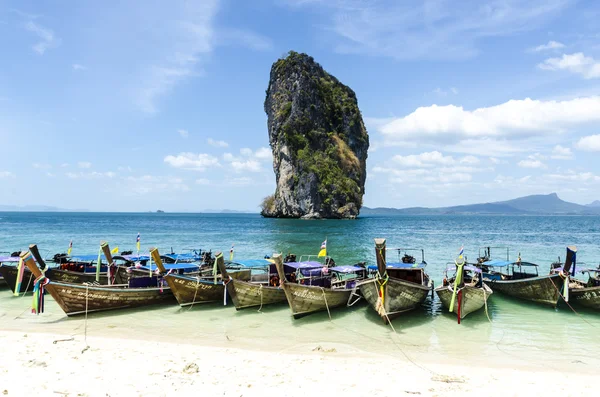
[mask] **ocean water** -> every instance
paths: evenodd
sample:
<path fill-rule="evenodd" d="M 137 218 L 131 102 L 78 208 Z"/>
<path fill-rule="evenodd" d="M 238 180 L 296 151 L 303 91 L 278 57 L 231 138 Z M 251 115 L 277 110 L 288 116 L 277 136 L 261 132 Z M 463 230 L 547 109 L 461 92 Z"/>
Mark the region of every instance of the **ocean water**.
<path fill-rule="evenodd" d="M 438 286 L 443 276 L 443 270 L 464 244 L 467 258 L 476 259 L 480 246 L 509 247 L 511 259 L 520 253 L 523 260 L 540 264 L 540 274 L 547 274 L 551 262 L 564 257 L 567 244 L 578 246 L 578 266 L 597 266 L 600 261 L 600 217 L 572 216 L 421 216 L 366 217 L 355 220 L 293 220 L 265 219 L 252 214 L 89 213 L 0 213 L 0 251 L 18 251 L 35 242 L 42 252 L 48 255 L 65 251 L 73 239 L 73 254 L 97 254 L 100 241 L 105 240 L 122 250 L 135 250 L 136 235 L 139 231 L 143 250 L 156 246 L 163 252 L 192 248 L 228 252 L 233 244 L 236 258 L 261 258 L 276 252 L 315 255 L 326 238 L 329 253 L 339 265 L 363 261 L 374 264 L 374 237 L 386 237 L 388 247 L 423 248 L 428 265 L 427 271 Z M 286 304 L 267 307 L 260 313 L 252 309 L 236 312 L 233 307 L 213 304 L 180 309 L 178 305 L 92 314 L 87 321 L 87 335 L 128 337 L 171 341 L 184 339 L 193 343 L 283 351 L 310 351 L 316 344 L 338 346 L 342 349 L 381 353 L 422 363 L 444 361 L 474 365 L 517 365 L 557 371 L 565 365 L 575 366 L 578 371 L 592 371 L 600 365 L 600 340 L 597 336 L 600 325 L 600 314 L 576 307 L 577 313 L 564 304 L 555 309 L 522 302 L 494 294 L 489 301 L 488 310 L 469 315 L 460 326 L 456 324 L 456 317 L 443 310 L 437 297 L 429 298 L 421 308 L 394 321 L 394 332 L 363 302 L 350 309 L 333 310 L 331 322 L 325 312 L 293 321 Z M 46 312 L 38 317 L 28 314 L 31 297 L 12 297 L 8 290 L 0 290 L 0 329 L 83 334 L 84 319 L 67 318 L 55 303 L 48 299 Z M 495 250 L 499 259 L 506 255 L 506 250 Z"/>

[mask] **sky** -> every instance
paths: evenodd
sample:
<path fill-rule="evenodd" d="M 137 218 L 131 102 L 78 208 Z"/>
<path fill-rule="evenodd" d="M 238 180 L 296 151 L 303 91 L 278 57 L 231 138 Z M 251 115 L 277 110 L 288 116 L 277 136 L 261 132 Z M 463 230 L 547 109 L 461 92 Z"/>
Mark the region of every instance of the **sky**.
<path fill-rule="evenodd" d="M 42 205 L 99 211 L 197 211 L 227 209 L 257 211 L 261 199 L 276 190 L 263 103 L 271 65 L 290 50 L 308 53 L 328 71 L 354 90 L 370 137 L 364 205 L 374 207 L 444 206 L 496 201 L 532 194 L 557 193 L 562 199 L 584 204 L 600 199 L 600 3 L 596 1 L 554 0 L 431 0 L 427 1 L 319 0 L 87 1 L 0 1 L 0 145 L 3 154 L 0 164 L 0 205 Z"/>

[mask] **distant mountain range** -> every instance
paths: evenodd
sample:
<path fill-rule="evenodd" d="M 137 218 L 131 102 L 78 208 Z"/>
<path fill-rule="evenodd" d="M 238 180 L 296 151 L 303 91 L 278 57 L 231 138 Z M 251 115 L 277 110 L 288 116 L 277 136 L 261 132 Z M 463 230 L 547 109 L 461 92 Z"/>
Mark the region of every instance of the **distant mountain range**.
<path fill-rule="evenodd" d="M 556 193 L 545 195 L 531 195 L 506 201 L 436 208 L 414 207 L 401 209 L 391 208 L 376 208 L 362 207 L 359 215 L 404 215 L 467 214 L 494 214 L 517 215 L 600 215 L 600 200 L 587 205 L 583 205 L 567 202 L 559 198 Z"/>

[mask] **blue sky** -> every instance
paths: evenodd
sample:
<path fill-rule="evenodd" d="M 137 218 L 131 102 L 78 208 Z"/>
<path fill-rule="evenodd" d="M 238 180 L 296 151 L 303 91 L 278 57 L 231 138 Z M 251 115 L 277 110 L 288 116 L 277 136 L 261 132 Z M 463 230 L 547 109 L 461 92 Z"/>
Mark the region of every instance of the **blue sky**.
<path fill-rule="evenodd" d="M 562 198 L 583 204 L 600 198 L 600 4 L 591 0 L 397 1 L 360 0 L 158 1 L 0 1 L 0 143 L 4 153 L 0 165 L 1 205 L 45 205 L 106 211 L 197 211 L 222 208 L 256 211 L 259 201 L 275 189 L 263 103 L 271 64 L 290 50 L 309 53 L 328 71 L 355 90 L 370 136 L 365 206 L 441 206 L 501 200 L 528 194 L 557 192 Z"/>

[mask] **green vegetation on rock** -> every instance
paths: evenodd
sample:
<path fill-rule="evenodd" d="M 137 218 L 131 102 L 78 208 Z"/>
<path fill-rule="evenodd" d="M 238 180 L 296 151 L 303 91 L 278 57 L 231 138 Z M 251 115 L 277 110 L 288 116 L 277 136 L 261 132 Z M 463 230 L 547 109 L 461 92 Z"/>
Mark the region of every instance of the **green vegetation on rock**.
<path fill-rule="evenodd" d="M 366 160 L 369 141 L 354 92 L 325 71 L 310 56 L 291 51 L 286 58 L 280 59 L 273 64 L 265 104 L 265 110 L 268 116 L 269 136 L 274 156 L 274 164 L 277 180 L 277 189 L 272 202 L 262 210 L 264 216 L 354 218 L 361 207 L 366 175 Z"/>

